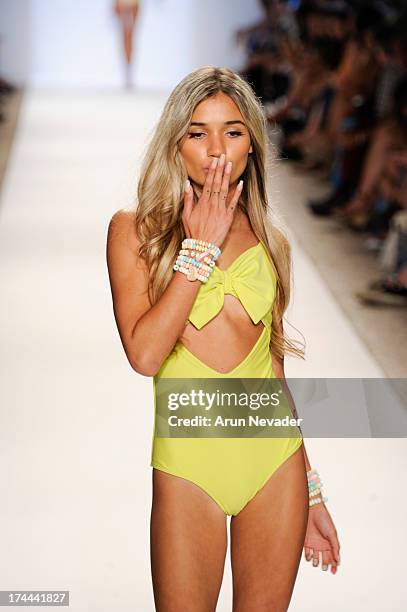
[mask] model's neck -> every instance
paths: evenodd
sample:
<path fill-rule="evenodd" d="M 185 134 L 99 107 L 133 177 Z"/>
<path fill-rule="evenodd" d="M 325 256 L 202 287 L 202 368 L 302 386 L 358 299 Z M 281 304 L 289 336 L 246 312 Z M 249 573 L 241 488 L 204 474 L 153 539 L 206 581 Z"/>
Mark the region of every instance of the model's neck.
<path fill-rule="evenodd" d="M 238 232 L 247 229 L 249 226 L 249 221 L 247 216 L 246 213 L 239 208 L 237 208 L 237 209 L 234 216 L 232 224 L 230 230 Z"/>

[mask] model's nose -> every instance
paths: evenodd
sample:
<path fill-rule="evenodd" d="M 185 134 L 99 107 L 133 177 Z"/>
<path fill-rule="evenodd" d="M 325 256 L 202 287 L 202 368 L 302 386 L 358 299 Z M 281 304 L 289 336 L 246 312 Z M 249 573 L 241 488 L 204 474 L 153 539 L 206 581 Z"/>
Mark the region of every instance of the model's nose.
<path fill-rule="evenodd" d="M 213 136 L 210 141 L 210 143 L 207 152 L 208 157 L 212 157 L 210 158 L 216 157 L 219 159 L 222 153 L 226 155 L 226 151 L 224 147 L 224 144 L 219 136 Z"/>

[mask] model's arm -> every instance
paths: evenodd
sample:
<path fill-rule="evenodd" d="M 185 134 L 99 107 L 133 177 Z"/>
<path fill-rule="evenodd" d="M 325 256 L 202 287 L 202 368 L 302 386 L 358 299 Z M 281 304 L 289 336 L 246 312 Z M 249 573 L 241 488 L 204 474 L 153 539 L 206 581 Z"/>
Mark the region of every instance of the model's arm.
<path fill-rule="evenodd" d="M 185 327 L 185 324 L 201 286 L 201 281 L 190 282 L 180 270 L 173 272 L 171 280 L 162 294 L 155 304 L 151 304 L 148 295 L 148 271 L 143 260 L 139 255 L 139 243 L 133 216 L 131 211 L 120 210 L 115 213 L 109 223 L 107 242 L 107 262 L 113 301 L 114 313 L 121 340 L 128 359 L 133 369 L 146 376 L 154 376 L 170 353 Z M 226 199 L 229 193 L 229 182 L 232 169 L 232 161 L 225 166 L 225 156 L 222 154 L 218 165 L 218 158 L 214 159 L 209 169 L 198 201 L 194 204 L 194 192 L 188 180 L 185 191 L 182 221 L 188 237 L 199 237 L 203 241 L 221 245 L 230 229 L 242 189 L 243 181 L 239 182 L 226 209 Z"/>
<path fill-rule="evenodd" d="M 323 501 L 310 507 L 308 517 L 307 528 L 304 543 L 305 560 L 310 561 L 314 554 L 318 559 L 320 555 L 327 554 L 326 551 L 330 549 L 334 562 L 331 561 L 331 570 L 334 574 L 337 570 L 337 566 L 340 562 L 340 545 L 336 528 L 325 503 Z M 297 413 L 293 399 L 289 389 L 285 382 L 284 365 L 284 355 L 281 359 L 272 353 L 272 357 L 273 369 L 276 375 L 281 381 L 290 404 L 294 417 L 298 418 Z M 311 468 L 303 439 L 302 448 L 307 473 Z M 320 491 L 317 497 L 321 499 L 322 495 Z M 324 569 L 324 559 L 322 569 Z"/>
<path fill-rule="evenodd" d="M 167 356 L 171 351 L 182 332 L 200 287 L 202 283 L 188 281 L 185 275 L 178 271 L 174 272 L 172 279 L 159 300 L 152 307 L 147 292 L 148 275 L 144 262 L 138 255 L 139 243 L 131 213 L 123 209 L 114 214 L 109 224 L 107 240 L 107 262 L 113 302 L 114 315 L 124 350 L 133 369 L 144 376 L 154 376 Z"/>

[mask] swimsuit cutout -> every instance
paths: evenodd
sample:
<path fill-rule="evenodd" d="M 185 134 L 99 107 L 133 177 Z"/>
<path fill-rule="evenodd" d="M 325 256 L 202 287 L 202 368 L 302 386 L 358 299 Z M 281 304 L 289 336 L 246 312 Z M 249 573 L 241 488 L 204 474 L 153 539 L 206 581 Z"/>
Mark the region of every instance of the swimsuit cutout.
<path fill-rule="evenodd" d="M 282 438 L 275 437 L 235 438 L 164 438 L 155 435 L 157 416 L 155 412 L 151 460 L 150 466 L 173 475 L 189 480 L 205 491 L 227 515 L 237 515 L 265 484 L 272 475 L 302 444 L 301 434 L 298 429 L 298 437 Z M 222 373 L 206 365 L 178 341 L 154 377 L 154 403 L 156 398 L 156 379 L 164 378 L 275 378 L 269 345 L 271 332 L 272 312 L 276 291 L 276 276 L 267 251 L 262 242 L 258 243 L 238 256 L 226 270 L 222 270 L 215 265 L 207 283 L 201 285 L 188 319 L 199 330 L 222 310 L 225 294 L 230 293 L 238 298 L 255 325 L 262 321 L 264 329 L 247 356 L 232 370 Z"/>

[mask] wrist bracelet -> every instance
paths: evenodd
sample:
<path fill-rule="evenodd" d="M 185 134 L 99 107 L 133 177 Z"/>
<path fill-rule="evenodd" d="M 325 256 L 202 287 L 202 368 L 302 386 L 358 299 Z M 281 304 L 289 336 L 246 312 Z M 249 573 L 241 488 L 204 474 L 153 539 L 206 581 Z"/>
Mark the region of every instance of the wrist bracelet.
<path fill-rule="evenodd" d="M 220 248 L 210 242 L 189 238 L 184 239 L 176 261 L 173 267 L 174 271 L 178 270 L 186 275 L 188 280 L 192 281 L 197 280 L 206 283 L 215 266 L 215 262 L 221 252 Z"/>
<path fill-rule="evenodd" d="M 307 472 L 308 487 L 309 497 L 309 507 L 322 502 L 327 502 L 328 498 L 322 495 L 322 488 L 323 484 L 316 469 L 312 469 Z M 316 496 L 320 496 L 319 498 Z"/>
<path fill-rule="evenodd" d="M 209 250 L 215 261 L 219 257 L 221 253 L 221 249 L 216 245 L 214 243 L 192 238 L 185 238 L 182 243 L 182 249 L 191 249 L 202 252 L 206 249 Z"/>
<path fill-rule="evenodd" d="M 173 269 L 181 271 L 187 275 L 188 280 L 201 280 L 202 282 L 206 282 L 213 269 L 214 262 L 205 254 L 202 260 L 195 259 L 195 251 L 190 252 L 191 258 L 184 252 L 188 253 L 188 250 L 181 250 Z"/>

